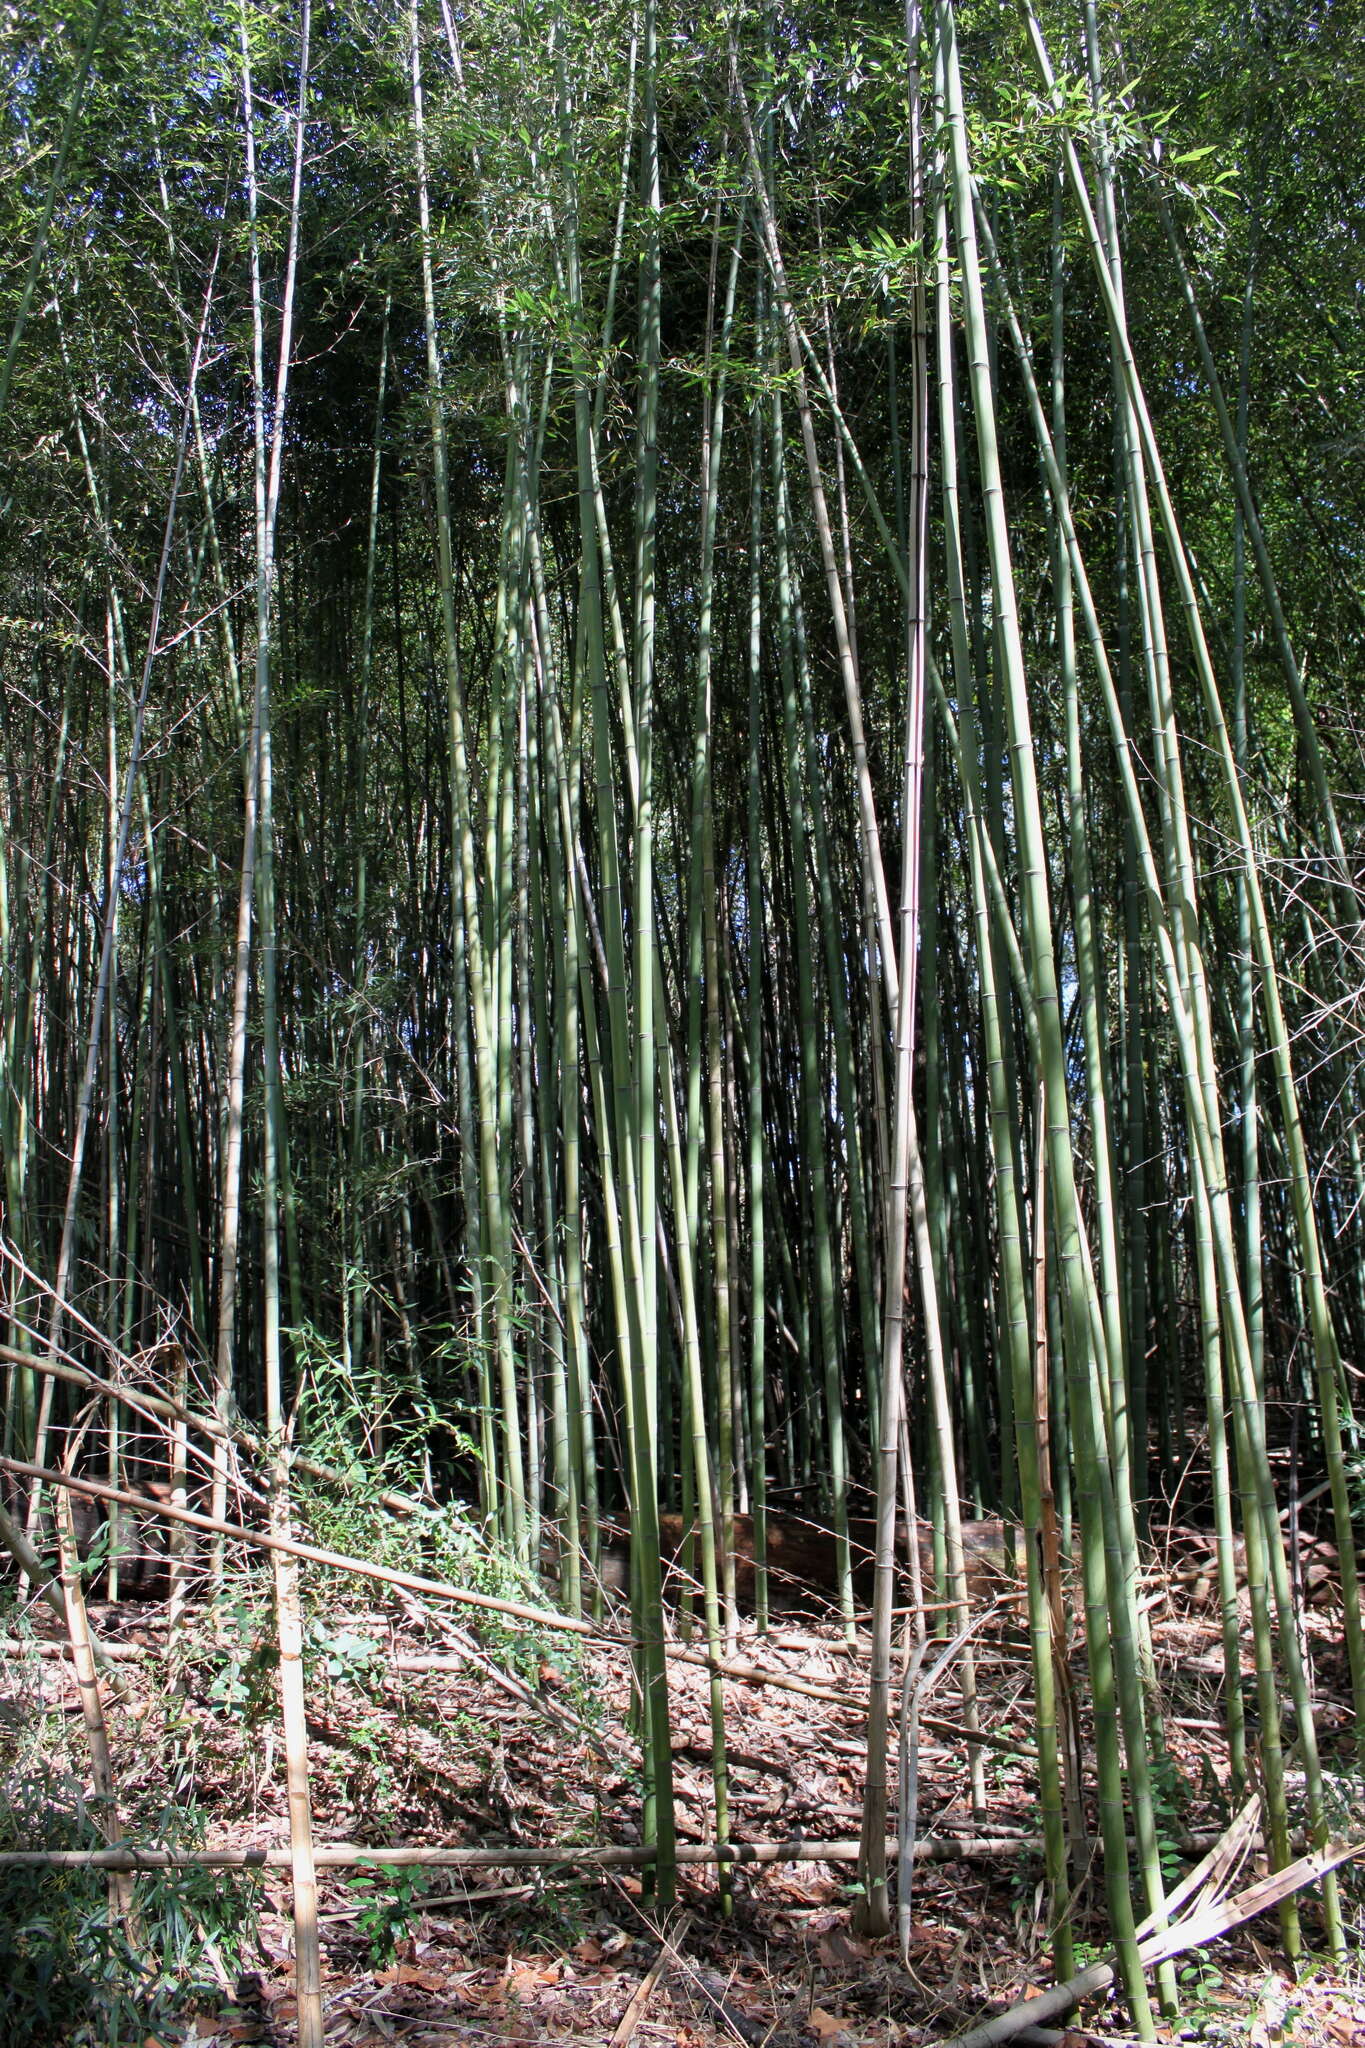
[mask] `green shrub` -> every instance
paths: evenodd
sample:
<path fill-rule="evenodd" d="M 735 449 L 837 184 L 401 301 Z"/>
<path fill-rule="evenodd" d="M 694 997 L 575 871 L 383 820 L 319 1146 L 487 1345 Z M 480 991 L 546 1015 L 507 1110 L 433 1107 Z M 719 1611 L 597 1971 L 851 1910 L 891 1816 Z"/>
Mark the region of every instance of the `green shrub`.
<path fill-rule="evenodd" d="M 67 2042 L 101 2048 L 139 2041 L 201 1992 L 219 1996 L 222 1976 L 232 1974 L 255 1948 L 260 1882 L 254 1874 L 178 1868 L 138 1875 L 134 1888 L 139 1950 L 135 1954 L 110 1899 L 107 1874 L 96 1867 L 0 1866 L 0 2048 L 30 2048 L 37 2042 Z M 42 1762 L 0 1783 L 0 1847 L 90 1850 L 104 1844 L 79 1782 Z M 197 1808 L 167 1809 L 139 1838 L 167 1848 L 192 1848 L 203 1842 L 203 1817 Z"/>

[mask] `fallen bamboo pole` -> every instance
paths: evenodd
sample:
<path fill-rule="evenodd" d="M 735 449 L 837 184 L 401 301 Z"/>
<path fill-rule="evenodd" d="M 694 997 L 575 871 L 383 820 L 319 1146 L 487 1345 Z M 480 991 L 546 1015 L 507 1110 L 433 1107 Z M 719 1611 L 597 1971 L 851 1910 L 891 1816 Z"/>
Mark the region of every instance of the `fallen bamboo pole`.
<path fill-rule="evenodd" d="M 1332 1841 L 1228 1897 L 1208 1904 L 1198 1903 L 1172 1925 L 1144 1933 L 1137 1952 L 1144 1971 L 1201 1946 L 1308 1887 L 1345 1862 L 1365 1855 L 1365 1842 Z M 1112 1954 L 1063 1983 L 1032 1994 L 1009 2009 L 952 2038 L 944 2048 L 1000 2048 L 1047 2019 L 1066 2016 L 1085 2000 L 1108 1990 L 1115 1981 L 1117 1958 Z"/>
<path fill-rule="evenodd" d="M 546 1847 L 519 1845 L 446 1848 L 411 1845 L 376 1847 L 342 1843 L 315 1847 L 317 1868 L 538 1868 L 562 1865 L 585 1869 L 638 1868 L 655 1860 L 653 1846 L 622 1845 L 592 1846 L 570 1844 Z M 0 1867 L 79 1867 L 137 1870 L 185 1868 L 228 1869 L 288 1869 L 291 1855 L 287 1847 L 192 1849 L 138 1848 L 124 1845 L 105 1849 L 0 1851 Z M 678 1863 L 703 1866 L 727 1863 L 753 1865 L 806 1862 L 855 1863 L 860 1849 L 856 1840 L 818 1841 L 795 1838 L 772 1843 L 678 1844 Z M 916 1845 L 917 1861 L 1003 1860 L 1041 1851 L 1041 1837 L 932 1837 Z"/>
<path fill-rule="evenodd" d="M 448 1582 L 402 1571 L 264 1531 L 255 1530 L 99 1482 L 0 1456 L 0 1470 L 64 1487 L 90 1497 L 128 1507 L 142 1514 L 182 1524 L 203 1533 L 221 1535 L 249 1546 L 283 1554 L 452 1603 L 491 1611 L 543 1627 L 586 1636 L 599 1634 L 594 1625 L 560 1612 L 452 1586 Z"/>
<path fill-rule="evenodd" d="M 582 1869 L 639 1868 L 655 1860 L 652 1845 L 481 1845 L 473 1848 L 408 1845 L 372 1846 L 341 1843 L 315 1847 L 317 1868 L 544 1868 L 564 1865 Z M 102 1849 L 0 1851 L 0 1867 L 163 1869 L 288 1869 L 290 1850 L 275 1846 L 186 1849 L 143 1848 L 125 1844 Z M 857 1840 L 822 1841 L 799 1837 L 775 1842 L 678 1844 L 678 1863 L 703 1867 L 723 1862 L 757 1866 L 809 1862 L 856 1863 L 860 1849 Z M 954 1836 L 930 1836 L 915 1844 L 916 1862 L 1002 1861 L 1042 1854 L 1042 1836 Z M 1185 1853 L 1198 1853 L 1220 1837 L 1193 1835 L 1180 1844 Z"/>

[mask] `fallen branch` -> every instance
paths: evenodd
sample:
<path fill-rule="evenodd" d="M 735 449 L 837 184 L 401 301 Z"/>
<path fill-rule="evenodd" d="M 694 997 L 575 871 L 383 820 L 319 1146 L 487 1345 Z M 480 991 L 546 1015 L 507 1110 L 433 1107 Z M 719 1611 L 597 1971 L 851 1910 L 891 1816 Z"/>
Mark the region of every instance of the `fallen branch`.
<path fill-rule="evenodd" d="M 32 1655 L 52 1660 L 70 1660 L 71 1646 L 68 1640 L 59 1641 L 45 1638 L 0 1638 L 0 1657 L 18 1657 Z M 135 1643 L 106 1644 L 96 1654 L 96 1662 L 144 1661 L 156 1653 L 145 1644 Z"/>
<path fill-rule="evenodd" d="M 722 1678 L 793 1692 L 859 1711 L 866 1706 L 852 1695 L 770 1667 L 722 1662 L 716 1666 Z M 472 1659 L 468 1650 L 460 1654 L 399 1651 L 389 1654 L 391 1669 L 411 1676 L 462 1671 Z M 954 1723 L 924 1716 L 922 1726 L 967 1744 L 978 1743 L 1026 1759 L 1031 1753 L 1006 1738 L 967 1730 Z M 0 1658 L 32 1654 L 62 1660 L 70 1655 L 65 1642 L 0 1637 Z M 143 1661 L 163 1653 L 145 1644 L 112 1644 L 104 1647 L 103 1656 L 110 1660 Z M 668 1657 L 709 1670 L 706 1654 L 667 1644 Z M 590 1638 L 604 1647 L 624 1651 L 629 1647 L 625 1638 L 596 1629 Z"/>
<path fill-rule="evenodd" d="M 1145 1935 L 1137 1952 L 1144 1969 L 1203 1945 L 1302 1890 L 1344 1862 L 1365 1855 L 1365 1841 L 1329 1843 L 1216 1904 L 1199 1904 L 1183 1922 Z M 1080 2003 L 1109 1989 L 1115 1981 L 1116 1960 L 1112 1955 L 1063 1983 L 1031 1997 L 945 2043 L 945 2048 L 1000 2048 L 1003 2043 L 1019 2039 L 1026 2029 L 1069 2013 Z M 1244 1809 L 1219 1846 L 1243 1828 L 1248 1809 Z M 1181 1889 L 1187 1894 L 1200 1877 L 1196 1871 Z M 1217 1847 L 1208 1863 L 1218 1860 Z"/>
<path fill-rule="evenodd" d="M 541 1715 L 562 1731 L 569 1729 L 584 1740 L 597 1745 L 605 1755 L 608 1746 L 586 1722 L 563 1703 L 531 1690 L 517 1675 L 504 1671 L 473 1637 L 454 1625 L 440 1619 L 406 1592 L 403 1604 L 417 1625 L 435 1628 L 445 1644 L 459 1655 L 440 1659 L 440 1668 L 475 1666 L 491 1684 L 509 1694 L 522 1708 Z M 402 1672 L 415 1664 L 436 1663 L 437 1659 L 405 1658 L 399 1653 L 390 1653 L 390 1666 Z M 628 1753 L 625 1743 L 616 1745 L 622 1754 Z"/>
<path fill-rule="evenodd" d="M 98 1482 L 0 1456 L 0 1470 L 71 1489 L 88 1496 L 126 1506 L 139 1513 L 183 1524 L 202 1533 L 219 1535 L 255 1548 L 283 1554 L 433 1598 L 497 1613 L 535 1625 L 585 1636 L 603 1635 L 592 1624 L 560 1612 L 452 1586 L 448 1582 L 406 1572 L 263 1531 L 253 1530 L 195 1511 Z"/>
<path fill-rule="evenodd" d="M 1365 1855 L 1365 1840 L 1330 1842 L 1252 1884 L 1223 1903 L 1202 1908 L 1181 1925 L 1154 1936 L 1139 1949 L 1144 1962 L 1158 1962 L 1204 1944 L 1253 1917 L 1278 1905 L 1281 1901 L 1312 1884 L 1346 1862 Z"/>
<path fill-rule="evenodd" d="M 59 1498 L 57 1519 L 62 1570 L 61 1584 L 66 1607 L 69 1640 L 89 1750 L 94 1798 L 89 1802 L 93 1819 L 107 1842 L 116 1843 L 121 1830 L 103 1700 L 99 1686 L 77 1554 L 73 1513 L 69 1494 Z M 108 1878 L 109 1905 L 135 1955 L 142 1945 L 131 1880 L 126 1872 L 111 1866 Z"/>
<path fill-rule="evenodd" d="M 650 2000 L 662 1979 L 670 1963 L 676 1960 L 692 1916 L 683 1912 L 671 1933 L 664 1937 L 658 1957 L 636 1990 L 610 2039 L 609 2048 L 627 2048 L 643 2017 Z"/>
<path fill-rule="evenodd" d="M 403 1844 L 379 1846 L 340 1843 L 315 1847 L 318 1868 L 384 1867 L 449 1868 L 549 1867 L 568 1864 L 581 1868 L 638 1868 L 656 1860 L 653 1846 L 621 1845 L 491 1845 L 448 1847 Z M 278 1847 L 167 1849 L 124 1844 L 105 1849 L 0 1851 L 0 1867 L 77 1867 L 145 1869 L 186 1868 L 288 1868 L 289 1850 Z M 775 1842 L 679 1843 L 676 1854 L 679 1864 L 706 1866 L 726 1862 L 741 1865 L 823 1862 L 855 1864 L 859 1857 L 857 1840 L 822 1841 L 796 1837 Z M 998 1837 L 955 1834 L 930 1836 L 916 1843 L 916 1862 L 1004 1861 L 1042 1854 L 1042 1836 Z"/>

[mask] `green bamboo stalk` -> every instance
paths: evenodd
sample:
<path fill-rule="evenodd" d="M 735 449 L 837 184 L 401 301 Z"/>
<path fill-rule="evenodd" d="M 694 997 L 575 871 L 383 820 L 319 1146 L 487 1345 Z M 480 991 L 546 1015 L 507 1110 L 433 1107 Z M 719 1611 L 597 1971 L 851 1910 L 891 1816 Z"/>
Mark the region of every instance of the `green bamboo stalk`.
<path fill-rule="evenodd" d="M 645 1707 L 647 1778 L 643 1831 L 658 1852 L 652 1889 L 662 1908 L 672 1905 L 676 1882 L 670 1715 L 664 1642 L 658 1520 L 657 1393 L 657 1265 L 655 969 L 653 761 L 659 376 L 662 308 L 660 245 L 661 190 L 657 104 L 657 29 L 655 0 L 647 0 L 644 19 L 641 197 L 645 215 L 645 244 L 641 267 L 640 366 L 638 410 L 633 672 L 639 760 L 639 794 L 634 833 L 634 933 L 633 1136 L 638 1165 L 637 1337 L 630 1358 L 634 1397 L 632 1571 L 640 1586 L 636 1623 Z"/>
<path fill-rule="evenodd" d="M 417 0 L 410 0 L 409 17 L 412 123 L 423 285 L 428 401 L 437 520 L 438 564 L 445 659 L 453 816 L 461 876 L 456 945 L 466 965 L 474 1048 L 473 1083 L 477 1105 L 479 1207 L 485 1233 L 486 1298 L 503 1408 L 503 1461 L 504 1497 L 514 1550 L 525 1561 L 528 1555 L 525 1478 L 521 1439 L 517 1426 L 516 1373 L 512 1332 L 509 1243 L 497 1138 L 498 1123 L 496 1057 L 490 1014 L 488 973 L 481 924 L 468 757 L 467 724 L 455 607 L 455 587 L 442 374 L 438 344 Z"/>
<path fill-rule="evenodd" d="M 678 1279 L 684 1329 L 684 1367 L 688 1380 L 691 1459 L 702 1575 L 705 1630 L 710 1673 L 709 1700 L 712 1735 L 712 1777 L 717 1841 L 726 1840 L 730 1826 L 723 1684 L 719 1664 L 725 1649 L 716 1525 L 712 1510 L 713 1479 L 706 1430 L 701 1348 L 693 1276 L 695 1261 L 695 1224 L 688 1209 L 684 1162 L 670 1048 L 665 1037 L 660 1043 L 660 1086 L 664 1099 L 674 1212 Z M 722 1911 L 727 1917 L 733 1912 L 733 1880 L 722 1863 L 718 1880 Z"/>
<path fill-rule="evenodd" d="M 366 1076 L 371 1044 L 368 1020 L 356 1019 L 349 1104 L 347 1270 L 342 1279 L 342 1357 L 351 1370 L 360 1353 L 367 1282 L 365 1268 L 365 1223 L 361 1194 L 365 1157 Z M 385 296 L 371 454 L 359 676 L 357 696 L 357 754 L 355 774 L 362 813 L 369 813 L 366 793 L 370 754 L 370 714 L 384 422 L 390 350 L 391 293 Z M 356 852 L 355 902 L 351 976 L 353 992 L 358 996 L 365 986 L 369 914 L 369 834 L 362 832 Z"/>
<path fill-rule="evenodd" d="M 1055 1973 L 1062 1982 L 1073 1972 L 1074 1956 L 1059 1760 L 1057 1701 L 1053 1670 L 1064 1662 L 1064 1645 L 1056 1640 L 1060 1617 L 1048 1608 L 1040 1564 L 1045 1536 L 1044 1481 L 1048 1466 L 1039 1431 L 1022 1226 L 1018 1138 L 1020 1122 L 1011 1066 L 1006 1063 L 987 864 L 994 856 L 982 815 L 970 637 L 958 496 L 957 405 L 953 360 L 953 319 L 945 187 L 940 176 L 936 204 L 936 324 L 943 517 L 954 673 L 962 736 L 956 753 L 966 813 L 989 1109 L 990 1154 L 995 1178 L 1001 1333 L 1013 1390 L 1014 1442 L 1026 1547 L 1030 1643 L 1038 1733 L 1037 1748 Z M 1037 1251 L 1045 1241 L 1040 1211 L 1036 1219 Z"/>
<path fill-rule="evenodd" d="M 804 751 L 799 734 L 799 664 L 804 657 L 799 628 L 799 601 L 792 570 L 781 392 L 773 390 L 773 446 L 778 623 L 788 804 L 792 844 L 792 880 L 800 1045 L 801 1094 L 819 1335 L 819 1364 L 823 1372 L 840 1603 L 847 1633 L 852 1634 L 854 1611 L 851 1566 L 848 1543 L 848 1500 L 833 1263 L 823 1082 L 817 1056 L 822 1034 L 817 1016 L 808 891 L 807 802 L 803 787 Z"/>
<path fill-rule="evenodd" d="M 523 920 L 529 928 L 531 993 L 535 1039 L 537 1115 L 542 1136 L 539 1161 L 528 1155 L 525 1170 L 535 1177 L 547 1288 L 547 1343 L 551 1383 L 551 1426 L 554 1484 L 553 1515 L 561 1560 L 561 1593 L 567 1612 L 581 1614 L 581 1515 L 583 1454 L 577 1356 L 570 1353 L 578 1338 L 567 1297 L 557 1224 L 562 1217 L 568 1236 L 569 1203 L 557 1201 L 551 1133 L 560 1128 L 564 1153 L 577 1144 L 578 1101 L 557 1088 L 564 1045 L 551 1020 L 554 1001 L 577 1007 L 577 962 L 568 958 L 564 868 L 557 787 L 549 782 L 542 744 L 552 745 L 543 715 L 527 717 L 525 743 L 528 762 L 527 876 L 533 845 L 545 844 L 551 941 L 547 949 L 545 919 L 532 916 L 529 900 L 523 906 Z M 557 691 L 544 663 L 551 633 L 536 508 L 533 503 L 531 546 L 536 705 L 542 708 Z M 564 984 L 552 987 L 550 960 L 565 961 Z"/>
<path fill-rule="evenodd" d="M 952 0 L 939 0 L 937 19 L 943 50 L 946 124 L 952 210 L 964 286 L 969 369 L 989 547 L 1013 777 L 1015 827 L 1020 846 L 1025 950 L 1038 1020 L 1053 1206 L 1057 1230 L 1069 1373 L 1077 1393 L 1072 1416 L 1083 1531 L 1082 1547 L 1107 1894 L 1125 1992 L 1140 2036 L 1151 2039 L 1154 2029 L 1136 1944 L 1124 1825 L 1100 1512 L 1098 1458 L 1091 1407 L 1093 1359 L 1073 1158 L 1041 808 L 1033 766 L 1031 723 L 996 442 L 994 399 L 986 353 L 986 331 Z"/>
<path fill-rule="evenodd" d="M 859 1861 L 863 1890 L 859 1917 L 867 1932 L 880 1937 L 890 1929 L 886 1869 L 886 1758 L 892 1647 L 896 1507 L 900 1442 L 904 1418 L 904 1325 L 912 1158 L 915 1146 L 914 1081 L 915 1000 L 918 945 L 924 707 L 926 695 L 929 399 L 927 310 L 922 268 L 914 280 L 911 325 L 911 428 L 906 545 L 907 692 L 902 783 L 902 864 L 898 958 L 901 971 L 895 1037 L 892 1164 L 885 1227 L 886 1289 L 881 1387 L 881 1427 L 877 1466 L 877 1534 L 867 1737 L 867 1771 Z M 909 168 L 912 237 L 922 244 L 924 234 L 922 102 L 920 79 L 921 18 L 917 0 L 907 0 L 905 23 L 909 68 Z M 909 1900 L 902 1900 L 903 1960 L 908 1960 Z M 917 1618 L 918 1656 L 922 1656 L 925 1635 L 922 1611 Z"/>
<path fill-rule="evenodd" d="M 1326 1290 L 1302 1122 L 1279 987 L 1279 975 L 1242 788 L 1203 627 L 1198 598 L 1127 333 L 1123 307 L 1107 265 L 1097 260 L 1096 271 L 1178 590 L 1204 708 L 1230 809 L 1247 893 L 1290 1175 L 1291 1202 L 1310 1313 L 1326 1458 L 1341 1560 L 1347 1646 L 1354 1698 L 1365 1704 L 1365 1643 L 1338 1412 L 1340 1363 Z M 1264 1459 L 1264 1433 L 1238 1281 L 1225 1178 L 1209 1180 L 1209 1195 L 1219 1206 L 1220 1283 L 1234 1318 L 1237 1397 L 1243 1412 L 1249 1449 L 1257 1463 L 1256 1481 L 1283 1658 L 1301 1728 L 1311 1823 L 1316 1838 L 1326 1839 L 1322 1779 L 1305 1672 L 1296 1639 L 1291 1591 L 1270 1466 Z M 1081 214 L 1088 244 L 1099 256 L 1103 248 L 1078 155 L 1069 140 L 1066 145 L 1068 181 Z M 1330 1946 L 1336 1954 L 1342 1940 L 1338 1889 L 1332 1873 L 1322 1885 Z M 1049 92 L 1055 89 L 1051 63 L 1032 14 L 1026 20 L 1035 58 Z"/>
<path fill-rule="evenodd" d="M 763 405 L 757 397 L 751 404 L 749 500 L 748 711 L 745 901 L 747 933 L 748 1163 L 747 1178 L 749 1250 L 749 1380 L 753 1546 L 755 1577 L 755 1622 L 760 1633 L 767 1632 L 769 1588 L 767 1565 L 767 1452 L 769 1421 L 766 1363 L 767 1280 L 765 1233 L 765 1151 L 763 1065 L 764 884 L 762 815 L 763 729 Z M 761 281 L 756 295 L 755 324 L 762 329 L 765 310 Z"/>
<path fill-rule="evenodd" d="M 727 1636 L 733 1642 L 738 1620 L 735 1599 L 734 1522 L 737 1472 L 732 1383 L 732 1307 L 720 1022 L 720 963 L 716 907 L 715 826 L 712 792 L 712 646 L 716 527 L 724 437 L 726 387 L 744 223 L 741 208 L 732 247 L 714 361 L 709 320 L 703 406 L 700 546 L 697 583 L 698 631 L 693 744 L 691 844 L 693 885 L 689 903 L 689 971 L 688 1176 L 684 1191 L 693 1223 L 701 1216 L 696 1166 L 702 1142 L 700 1008 L 705 1001 L 706 1126 L 715 1312 L 716 1455 Z M 712 241 L 712 309 L 721 221 L 717 210 Z M 701 1499 L 703 1469 L 695 1468 L 704 1552 L 707 1503 Z M 700 1426 L 705 1410 L 696 1405 L 696 1387 L 689 1381 L 693 1430 Z"/>

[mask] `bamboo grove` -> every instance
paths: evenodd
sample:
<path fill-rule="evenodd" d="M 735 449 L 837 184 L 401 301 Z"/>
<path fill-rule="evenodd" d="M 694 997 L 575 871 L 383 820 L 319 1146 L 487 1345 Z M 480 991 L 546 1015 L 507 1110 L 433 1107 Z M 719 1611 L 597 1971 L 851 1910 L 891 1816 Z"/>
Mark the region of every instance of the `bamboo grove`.
<path fill-rule="evenodd" d="M 1023 1526 L 1053 1937 L 1067 1966 L 1069 1866 L 1093 1795 L 1127 1993 L 1147 2026 L 1134 1918 L 1162 1914 L 1160 1717 L 1137 1587 L 1143 1542 L 1175 1512 L 1215 1528 L 1233 1779 L 1261 1783 L 1274 1860 L 1331 1822 L 1282 1511 L 1324 1481 L 1342 1568 L 1349 1686 L 1365 1707 L 1356 1551 L 1358 1370 L 1365 1343 L 1358 411 L 1359 11 L 1344 0 L 1096 7 L 1093 0 L 680 12 L 657 0 L 578 14 L 560 0 L 108 7 L 4 17 L 0 981 L 5 1452 L 42 1465 L 67 1412 L 44 1356 L 182 1347 L 207 1404 L 257 1419 L 284 1454 L 286 1435 L 468 1497 L 528 1565 L 557 1550 L 562 1601 L 582 1610 L 603 1518 L 630 1511 L 648 1829 L 666 1891 L 673 1832 L 658 1514 L 693 1520 L 711 1649 L 734 1627 L 734 1520 L 798 1502 L 834 1527 L 850 1623 L 849 1516 L 877 1512 L 888 1564 L 897 1504 L 932 1519 L 947 1632 L 966 1603 L 961 1518 L 1000 1510 Z M 892 1576 L 876 1574 L 865 1913 L 882 1925 Z M 1085 1631 L 1095 1784 L 1082 1784 L 1057 1635 Z M 1255 1680 L 1243 1693 L 1234 1546 L 1244 1547 Z M 1081 1614 L 1062 1614 L 1058 1564 L 1075 1543 Z M 723 1717 L 715 1690 L 717 1833 L 726 1830 Z"/>

